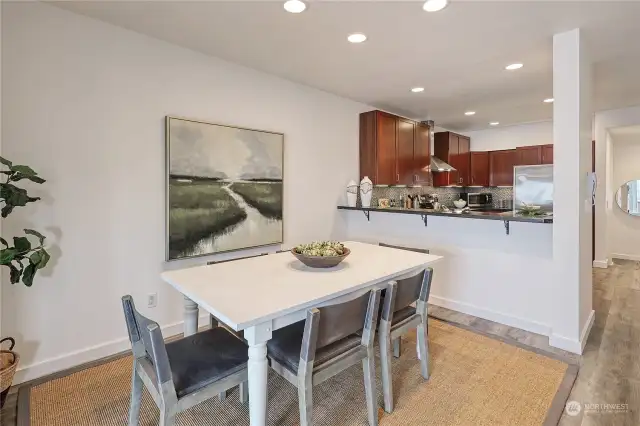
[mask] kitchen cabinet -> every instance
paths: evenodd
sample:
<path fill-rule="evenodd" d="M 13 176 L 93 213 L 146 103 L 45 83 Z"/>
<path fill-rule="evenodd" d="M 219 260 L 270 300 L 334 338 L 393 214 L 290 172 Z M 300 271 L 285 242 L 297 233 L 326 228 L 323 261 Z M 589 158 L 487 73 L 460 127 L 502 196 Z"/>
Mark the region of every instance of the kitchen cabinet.
<path fill-rule="evenodd" d="M 541 164 L 553 164 L 553 144 L 549 144 L 547 145 L 543 145 L 541 148 Z"/>
<path fill-rule="evenodd" d="M 396 158 L 396 182 L 399 184 L 412 184 L 414 181 L 414 142 L 415 126 L 414 121 L 398 117 L 397 120 L 397 144 L 396 149 L 397 153 Z"/>
<path fill-rule="evenodd" d="M 513 182 L 514 166 L 516 165 L 517 157 L 516 149 L 509 150 L 491 151 L 489 154 L 490 186 L 512 186 Z"/>
<path fill-rule="evenodd" d="M 521 147 L 517 147 L 516 150 L 517 159 L 516 165 L 538 165 L 542 164 L 542 146 L 523 146 Z"/>
<path fill-rule="evenodd" d="M 453 172 L 433 172 L 433 186 L 465 186 L 471 184 L 470 177 L 470 138 L 465 136 L 450 132 L 439 132 L 435 134 L 434 145 L 434 155 L 449 164 L 457 170 Z"/>
<path fill-rule="evenodd" d="M 431 182 L 430 163 L 430 127 L 422 123 L 417 123 L 415 127 L 414 148 L 414 160 L 415 178 L 414 180 L 416 184 L 427 184 Z"/>
<path fill-rule="evenodd" d="M 360 177 L 369 176 L 374 185 L 407 185 L 428 182 L 429 173 L 420 169 L 428 166 L 430 162 L 429 152 L 430 139 L 428 126 L 418 122 L 381 111 L 375 110 L 360 114 Z"/>
<path fill-rule="evenodd" d="M 483 152 L 470 152 L 470 185 L 475 186 L 484 186 L 486 187 L 490 185 L 489 151 Z"/>

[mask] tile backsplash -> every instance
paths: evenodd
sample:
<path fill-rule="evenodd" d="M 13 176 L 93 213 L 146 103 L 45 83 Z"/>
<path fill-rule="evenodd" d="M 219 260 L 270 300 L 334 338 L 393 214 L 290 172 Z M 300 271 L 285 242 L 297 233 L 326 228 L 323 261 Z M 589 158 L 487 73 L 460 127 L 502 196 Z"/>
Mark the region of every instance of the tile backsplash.
<path fill-rule="evenodd" d="M 449 207 L 453 207 L 453 201 L 458 199 L 461 192 L 475 192 L 492 193 L 494 206 L 499 207 L 505 202 L 513 199 L 513 191 L 512 187 L 443 187 L 421 186 L 374 186 L 371 205 L 377 207 L 379 198 L 386 198 L 392 200 L 402 200 L 408 195 L 418 195 L 437 194 L 439 202 Z"/>

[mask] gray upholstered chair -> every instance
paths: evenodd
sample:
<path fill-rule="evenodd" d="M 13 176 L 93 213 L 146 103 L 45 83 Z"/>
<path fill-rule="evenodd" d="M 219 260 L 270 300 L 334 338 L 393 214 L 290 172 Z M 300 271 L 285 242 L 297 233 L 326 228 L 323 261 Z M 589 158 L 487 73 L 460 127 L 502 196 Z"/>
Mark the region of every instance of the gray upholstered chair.
<path fill-rule="evenodd" d="M 235 386 L 240 386 L 240 398 L 243 403 L 247 398 L 247 370 L 248 350 L 245 344 L 222 327 L 217 327 L 165 344 L 158 324 L 143 316 L 136 309 L 131 296 L 127 295 L 122 298 L 123 308 L 134 357 L 132 379 L 132 390 L 129 417 L 129 426 L 138 425 L 143 385 L 148 389 L 153 400 L 160 409 L 160 426 L 173 426 L 176 414 L 219 394 Z"/>
<path fill-rule="evenodd" d="M 274 332 L 272 338 L 267 344 L 269 358 L 273 369 L 298 388 L 300 419 L 301 426 L 310 426 L 312 422 L 312 387 L 332 377 L 353 365 L 362 362 L 364 373 L 364 383 L 369 424 L 373 426 L 378 425 L 375 368 L 374 361 L 375 357 L 374 346 L 375 328 L 378 316 L 381 289 L 357 293 L 349 300 L 341 303 L 325 305 L 308 311 L 306 321 L 301 321 Z"/>
<path fill-rule="evenodd" d="M 391 282 L 385 292 L 380 322 L 378 329 L 381 363 L 381 372 L 385 412 L 393 412 L 393 396 L 391 368 L 391 342 L 394 342 L 394 355 L 399 356 L 399 347 L 395 343 L 410 329 L 417 328 L 417 339 L 422 375 L 425 379 L 429 379 L 429 361 L 427 315 L 427 303 L 429 296 L 433 272 L 432 268 L 427 268 L 417 274 L 406 278 Z M 411 306 L 415 303 L 416 307 Z"/>

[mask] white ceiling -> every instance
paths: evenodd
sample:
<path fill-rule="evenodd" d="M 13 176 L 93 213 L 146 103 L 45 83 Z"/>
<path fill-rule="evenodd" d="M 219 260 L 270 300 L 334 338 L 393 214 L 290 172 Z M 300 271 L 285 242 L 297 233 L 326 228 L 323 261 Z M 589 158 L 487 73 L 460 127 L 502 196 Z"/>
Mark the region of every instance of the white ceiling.
<path fill-rule="evenodd" d="M 455 130 L 485 129 L 490 121 L 498 121 L 503 125 L 552 119 L 552 105 L 541 102 L 552 95 L 552 34 L 579 27 L 583 29 L 590 47 L 595 69 L 595 110 L 603 110 L 640 104 L 640 2 L 601 1 L 593 2 L 559 1 L 452 1 L 449 7 L 438 13 L 423 13 L 420 1 L 312 1 L 305 12 L 297 15 L 284 12 L 282 1 L 235 1 L 105 1 L 54 2 L 58 6 L 173 43 L 413 118 L 434 119 L 439 126 Z M 352 32 L 363 32 L 370 38 L 360 46 L 348 43 L 345 38 Z M 507 72 L 503 67 L 514 62 L 523 62 L 522 70 Z M 425 86 L 424 93 L 410 93 L 410 87 Z M 474 117 L 463 116 L 466 110 L 478 111 Z"/>

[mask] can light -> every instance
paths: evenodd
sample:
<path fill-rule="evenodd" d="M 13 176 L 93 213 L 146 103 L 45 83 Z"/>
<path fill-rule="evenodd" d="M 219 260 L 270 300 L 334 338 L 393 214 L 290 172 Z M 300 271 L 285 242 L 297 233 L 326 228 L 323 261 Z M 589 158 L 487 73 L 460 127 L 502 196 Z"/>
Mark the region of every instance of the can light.
<path fill-rule="evenodd" d="M 350 34 L 347 39 L 348 39 L 349 42 L 354 43 L 361 43 L 367 40 L 367 38 L 365 34 L 359 33 L 353 33 L 355 34 Z"/>
<path fill-rule="evenodd" d="M 442 10 L 447 7 L 447 6 L 449 2 L 448 0 L 426 0 L 423 6 L 423 10 L 427 11 L 428 12 L 436 12 Z"/>
<path fill-rule="evenodd" d="M 287 12 L 294 13 L 299 13 L 303 12 L 306 8 L 306 4 L 303 1 L 299 0 L 289 0 L 284 3 L 284 8 Z"/>

